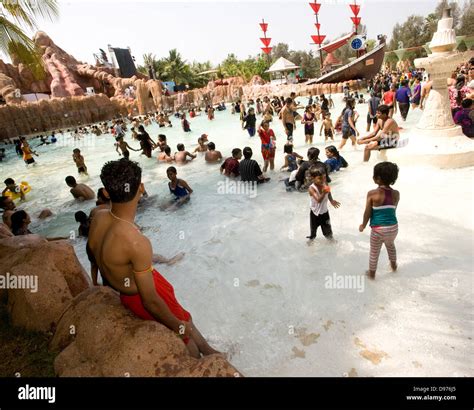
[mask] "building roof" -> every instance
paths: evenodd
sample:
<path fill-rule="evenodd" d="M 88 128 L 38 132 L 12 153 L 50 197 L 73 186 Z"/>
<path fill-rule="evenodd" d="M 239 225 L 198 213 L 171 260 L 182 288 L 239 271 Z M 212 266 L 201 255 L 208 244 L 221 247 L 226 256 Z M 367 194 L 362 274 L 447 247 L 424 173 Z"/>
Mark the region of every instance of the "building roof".
<path fill-rule="evenodd" d="M 295 64 L 288 60 L 283 57 L 281 57 L 266 71 L 267 73 L 276 72 L 289 71 L 294 70 L 300 68 L 300 66 L 296 66 Z"/>

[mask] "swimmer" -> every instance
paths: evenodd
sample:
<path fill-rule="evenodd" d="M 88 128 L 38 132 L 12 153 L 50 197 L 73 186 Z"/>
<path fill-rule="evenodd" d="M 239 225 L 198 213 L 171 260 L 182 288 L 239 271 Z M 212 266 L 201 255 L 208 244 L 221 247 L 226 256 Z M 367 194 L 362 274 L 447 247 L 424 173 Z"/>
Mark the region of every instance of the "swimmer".
<path fill-rule="evenodd" d="M 168 187 L 171 193 L 175 196 L 173 205 L 180 205 L 190 200 L 193 191 L 186 181 L 183 179 L 177 179 L 178 172 L 175 167 L 170 167 L 166 170 L 166 174 L 171 182 L 168 182 Z"/>
<path fill-rule="evenodd" d="M 25 194 L 23 191 L 15 182 L 12 178 L 7 178 L 4 182 L 6 186 L 6 187 L 2 192 L 2 196 L 3 196 L 8 192 L 10 192 L 14 194 L 20 194 L 20 201 L 25 201 L 26 197 L 25 198 Z"/>
<path fill-rule="evenodd" d="M 133 151 L 137 152 L 141 151 L 139 149 L 135 149 L 128 145 L 128 143 L 124 141 L 123 136 L 116 137 L 116 139 L 117 143 L 114 145 L 116 145 L 116 152 L 120 155 L 118 156 L 123 155 L 124 160 L 125 159 L 129 159 L 130 154 L 128 150 L 129 149 Z M 123 152 L 121 153 L 119 152 L 119 148 Z"/>
<path fill-rule="evenodd" d="M 202 137 L 198 138 L 198 146 L 193 152 L 193 153 L 200 152 L 206 152 L 208 149 L 208 145 L 204 143 L 204 141 Z"/>
<path fill-rule="evenodd" d="M 65 179 L 66 184 L 71 188 L 70 192 L 75 199 L 82 201 L 87 200 L 91 200 L 95 198 L 95 195 L 91 188 L 85 184 L 78 184 L 75 179 L 75 178 L 71 176 L 67 176 Z"/>
<path fill-rule="evenodd" d="M 82 211 L 79 211 L 75 213 L 75 220 L 80 224 L 78 230 L 78 236 L 81 237 L 87 237 L 89 232 L 90 222 L 90 221 L 86 214 Z"/>
<path fill-rule="evenodd" d="M 27 166 L 31 164 L 36 165 L 33 155 L 38 156 L 38 155 L 35 151 L 31 150 L 31 148 L 28 143 L 25 137 L 20 137 L 20 141 L 21 145 L 20 146 L 22 153 L 24 162 L 25 162 Z"/>
<path fill-rule="evenodd" d="M 175 153 L 174 157 L 175 161 L 179 164 L 185 164 L 192 160 L 196 158 L 196 155 L 194 155 L 185 150 L 185 145 L 181 143 L 177 145 L 177 150 L 179 151 Z M 192 158 L 189 160 L 186 158 L 188 157 Z"/>
<path fill-rule="evenodd" d="M 8 196 L 1 196 L 0 199 L 0 208 L 3 209 L 2 222 L 9 228 L 11 228 L 11 217 L 16 210 L 16 206 L 13 200 Z"/>
<path fill-rule="evenodd" d="M 181 119 L 182 127 L 184 132 L 191 132 L 190 125 L 186 118 L 186 116 L 184 113 L 181 115 Z"/>
<path fill-rule="evenodd" d="M 226 176 L 231 177 L 239 177 L 240 175 L 239 166 L 239 162 L 242 157 L 242 150 L 239 148 L 234 148 L 232 151 L 232 157 L 227 158 L 223 163 L 220 168 L 220 173 Z"/>
<path fill-rule="evenodd" d="M 213 142 L 209 142 L 208 146 L 207 144 L 208 150 L 205 155 L 205 161 L 208 163 L 212 163 L 221 162 L 223 158 L 221 152 L 215 150 L 215 145 Z"/>
<path fill-rule="evenodd" d="M 168 145 L 167 143 L 167 139 L 166 135 L 162 134 L 159 134 L 158 137 L 157 146 L 161 148 L 162 147 L 164 147 Z"/>
<path fill-rule="evenodd" d="M 292 172 L 298 169 L 297 161 L 297 158 L 301 160 L 305 159 L 300 155 L 297 153 L 293 151 L 293 145 L 290 143 L 286 143 L 284 146 L 285 160 L 284 164 L 281 168 L 282 171 L 285 171 Z"/>
<path fill-rule="evenodd" d="M 28 228 L 31 221 L 29 214 L 23 210 L 19 210 L 14 213 L 11 217 L 11 230 L 13 235 L 17 236 L 33 234 Z M 46 237 L 45 239 L 49 241 L 53 241 L 69 239 L 69 237 L 58 237 L 50 238 Z"/>
<path fill-rule="evenodd" d="M 171 149 L 170 147 L 166 145 L 166 146 L 159 148 L 163 150 L 161 151 L 157 158 L 159 160 L 158 161 L 170 163 L 174 161 L 174 156 L 171 156 Z"/>
<path fill-rule="evenodd" d="M 76 148 L 76 149 L 73 150 L 73 154 L 72 157 L 78 169 L 78 173 L 88 175 L 87 171 L 87 167 L 86 167 L 84 158 L 81 154 L 80 150 Z"/>

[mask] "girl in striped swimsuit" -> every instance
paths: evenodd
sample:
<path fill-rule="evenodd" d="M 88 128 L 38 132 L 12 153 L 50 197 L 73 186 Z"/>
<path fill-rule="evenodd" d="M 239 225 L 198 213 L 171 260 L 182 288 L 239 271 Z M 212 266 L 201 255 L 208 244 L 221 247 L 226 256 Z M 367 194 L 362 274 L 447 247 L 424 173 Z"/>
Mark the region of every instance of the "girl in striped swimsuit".
<path fill-rule="evenodd" d="M 385 244 L 390 262 L 392 271 L 396 271 L 397 267 L 396 250 L 394 242 L 398 232 L 398 222 L 396 216 L 396 210 L 400 197 L 399 191 L 393 190 L 390 186 L 396 182 L 399 170 L 396 164 L 389 162 L 383 162 L 377 164 L 374 168 L 374 173 L 373 180 L 378 185 L 377 189 L 368 192 L 366 206 L 363 217 L 363 221 L 359 228 L 362 233 L 370 219 L 371 232 L 370 241 L 370 249 L 369 270 L 366 272 L 370 279 L 375 279 L 375 275 L 379 256 L 382 244 Z"/>

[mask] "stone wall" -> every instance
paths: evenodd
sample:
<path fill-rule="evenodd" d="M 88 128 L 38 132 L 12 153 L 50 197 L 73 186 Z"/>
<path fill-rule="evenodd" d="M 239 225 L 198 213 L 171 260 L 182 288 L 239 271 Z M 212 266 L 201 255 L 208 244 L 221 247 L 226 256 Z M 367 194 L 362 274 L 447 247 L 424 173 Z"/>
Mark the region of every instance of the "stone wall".
<path fill-rule="evenodd" d="M 98 95 L 74 97 L 57 98 L 52 100 L 41 100 L 36 102 L 7 105 L 0 106 L 0 139 L 11 138 L 16 138 L 20 136 L 39 134 L 52 130 L 75 128 L 82 125 L 108 120 L 119 115 L 128 115 L 128 106 L 122 101 L 114 99 L 110 99 L 102 93 Z"/>

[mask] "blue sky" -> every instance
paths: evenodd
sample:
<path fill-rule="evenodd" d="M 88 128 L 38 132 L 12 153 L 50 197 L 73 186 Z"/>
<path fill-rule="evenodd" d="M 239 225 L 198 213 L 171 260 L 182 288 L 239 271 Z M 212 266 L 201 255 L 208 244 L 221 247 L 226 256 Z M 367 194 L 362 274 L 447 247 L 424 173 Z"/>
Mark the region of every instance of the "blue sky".
<path fill-rule="evenodd" d="M 310 35 L 315 34 L 314 16 L 307 0 L 265 1 L 250 0 L 238 1 L 222 0 L 218 1 L 178 0 L 170 1 L 148 0 L 135 1 L 123 0 L 60 0 L 60 19 L 54 22 L 41 21 L 40 26 L 58 45 L 82 61 L 93 63 L 93 54 L 100 48 L 107 49 L 107 44 L 117 47 L 129 47 L 140 65 L 143 53 L 152 52 L 158 57 L 166 56 L 171 48 L 176 48 L 188 62 L 209 60 L 214 64 L 220 63 L 230 52 L 242 58 L 259 53 L 261 31 L 258 23 L 264 18 L 269 24 L 267 35 L 272 38 L 272 46 L 281 41 L 288 43 L 292 49 L 312 50 Z M 388 1 L 360 0 L 362 23 L 367 25 L 369 37 L 374 38 L 380 33 L 390 36 L 393 26 L 398 22 L 402 22 L 411 14 L 426 15 L 434 10 L 438 0 L 392 0 Z M 349 31 L 351 27 L 349 1 L 337 0 L 320 0 L 322 6 L 320 11 L 321 33 L 327 35 L 331 41 L 342 33 Z"/>

